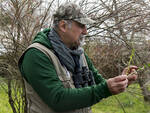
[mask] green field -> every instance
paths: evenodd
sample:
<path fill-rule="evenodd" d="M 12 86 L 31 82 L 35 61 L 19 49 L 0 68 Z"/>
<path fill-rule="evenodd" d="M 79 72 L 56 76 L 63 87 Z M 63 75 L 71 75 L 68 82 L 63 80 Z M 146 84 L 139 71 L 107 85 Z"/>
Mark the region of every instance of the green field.
<path fill-rule="evenodd" d="M 126 113 L 150 113 L 150 104 L 144 102 L 143 100 L 143 96 L 141 95 L 141 91 L 138 85 L 136 84 L 135 84 L 131 86 L 127 89 L 131 92 L 130 93 L 127 91 L 124 93 L 114 96 L 112 96 L 106 99 L 104 99 L 100 102 L 92 107 L 92 109 L 93 113 L 124 113 L 122 108 L 121 107 L 122 105 L 125 110 Z M 4 90 L 0 86 L 0 113 L 12 113 L 11 107 L 10 106 L 8 103 L 8 98 Z M 120 104 L 118 103 L 120 102 Z M 119 99 L 119 102 L 118 101 Z"/>
<path fill-rule="evenodd" d="M 143 97 L 141 93 L 141 91 L 138 85 L 136 84 L 134 84 L 129 87 L 125 93 L 122 93 L 118 95 L 109 97 L 110 98 L 104 99 L 100 102 L 92 107 L 93 113 L 150 113 L 150 104 L 149 104 L 145 102 L 144 103 Z M 125 112 L 123 111 L 122 107 L 124 108 Z M 119 103 L 118 101 L 119 99 Z"/>
<path fill-rule="evenodd" d="M 11 109 L 10 104 L 8 102 L 8 97 L 4 89 L 0 86 L 0 113 L 13 113 Z M 0 85 L 1 85 L 1 84 L 0 83 Z M 3 86 L 4 86 L 4 85 L 3 84 Z M 5 87 L 6 89 L 6 86 Z"/>

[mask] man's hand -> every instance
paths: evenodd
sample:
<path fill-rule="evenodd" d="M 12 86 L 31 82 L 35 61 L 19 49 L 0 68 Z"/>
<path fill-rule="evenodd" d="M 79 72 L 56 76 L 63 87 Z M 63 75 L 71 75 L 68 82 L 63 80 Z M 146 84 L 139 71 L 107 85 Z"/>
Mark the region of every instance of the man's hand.
<path fill-rule="evenodd" d="M 137 78 L 137 74 L 132 74 L 134 75 L 130 74 L 132 75 L 128 75 L 128 85 L 132 84 Z"/>
<path fill-rule="evenodd" d="M 128 78 L 128 85 L 132 84 L 137 78 L 137 75 L 138 77 L 136 70 L 139 68 L 136 66 L 130 66 L 128 67 L 127 67 L 123 70 L 122 75 L 126 75 L 127 74 L 128 75 L 127 80 Z"/>
<path fill-rule="evenodd" d="M 125 91 L 126 88 L 128 84 L 128 78 L 127 80 L 128 76 L 126 75 L 119 75 L 121 76 L 117 76 L 113 78 L 111 78 L 107 80 L 107 84 L 109 89 L 112 94 L 118 94 Z"/>
<path fill-rule="evenodd" d="M 123 70 L 122 75 L 114 77 L 115 78 L 111 78 L 107 80 L 107 84 L 109 89 L 112 94 L 118 94 L 125 91 L 126 87 L 132 83 L 137 79 L 137 72 L 135 71 L 139 68 L 136 66 L 131 66 L 127 67 Z"/>

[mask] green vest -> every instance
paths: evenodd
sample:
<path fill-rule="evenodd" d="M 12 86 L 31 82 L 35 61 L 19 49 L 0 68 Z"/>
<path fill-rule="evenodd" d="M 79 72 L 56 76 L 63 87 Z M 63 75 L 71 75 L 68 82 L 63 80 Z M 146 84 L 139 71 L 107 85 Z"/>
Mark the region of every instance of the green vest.
<path fill-rule="evenodd" d="M 55 54 L 54 55 L 53 51 L 47 48 L 39 43 L 34 43 L 32 44 L 28 47 L 26 51 L 30 48 L 36 48 L 41 51 L 48 56 L 48 57 L 53 63 L 56 70 L 56 72 L 59 78 L 62 82 L 65 88 L 75 88 L 73 81 L 71 75 L 72 77 L 72 73 L 69 72 L 66 68 L 62 66 L 59 60 Z M 58 113 L 54 111 L 48 106 L 48 105 L 43 102 L 43 101 L 34 90 L 30 84 L 28 84 L 28 82 L 24 79 L 25 86 L 26 90 L 26 94 L 28 105 L 27 104 L 28 109 L 28 113 Z M 88 108 L 79 109 L 71 111 L 65 112 L 63 113 L 92 113 L 91 109 L 90 107 L 86 107 Z M 84 54 L 82 55 L 83 59 L 83 66 L 88 66 Z"/>

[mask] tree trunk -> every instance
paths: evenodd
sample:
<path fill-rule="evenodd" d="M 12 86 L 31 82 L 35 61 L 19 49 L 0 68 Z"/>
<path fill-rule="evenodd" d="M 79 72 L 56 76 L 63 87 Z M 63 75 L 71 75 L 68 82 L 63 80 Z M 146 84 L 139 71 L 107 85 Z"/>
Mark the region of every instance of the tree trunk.
<path fill-rule="evenodd" d="M 142 91 L 143 97 L 144 95 L 144 99 L 146 102 L 150 102 L 150 91 L 148 89 L 148 85 L 146 83 L 150 80 L 149 73 L 145 72 L 143 75 L 143 77 L 139 77 L 138 81 L 141 89 Z"/>
<path fill-rule="evenodd" d="M 13 80 L 9 79 L 8 80 L 8 92 L 9 104 L 10 104 L 13 111 L 13 113 L 17 113 L 16 109 L 14 105 L 14 101 L 12 97 L 12 92 L 11 81 Z"/>

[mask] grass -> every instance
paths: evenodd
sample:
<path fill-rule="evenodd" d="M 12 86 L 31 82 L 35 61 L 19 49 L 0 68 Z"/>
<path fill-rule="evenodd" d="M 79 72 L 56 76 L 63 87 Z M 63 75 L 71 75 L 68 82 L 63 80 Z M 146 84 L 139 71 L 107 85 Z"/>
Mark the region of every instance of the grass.
<path fill-rule="evenodd" d="M 0 80 L 0 113 L 13 113 L 10 105 L 8 101 L 8 96 L 5 91 L 2 87 L 3 86 L 5 88 L 7 88 L 5 84 L 3 84 L 2 79 L 1 77 Z"/>
<path fill-rule="evenodd" d="M 12 113 L 12 111 L 10 106 L 8 102 L 8 98 L 6 94 L 0 89 L 0 113 Z"/>
<path fill-rule="evenodd" d="M 112 96 L 108 98 L 102 100 L 97 104 L 93 106 L 92 105 L 92 109 L 93 113 L 124 113 L 117 99 L 119 99 L 120 102 L 124 108 L 126 112 L 127 113 L 150 113 L 150 104 L 144 102 L 139 85 L 135 84 L 133 85 L 131 85 L 125 93 L 122 93 L 118 95 L 114 96 Z M 0 77 L 0 113 L 13 113 L 10 106 L 8 102 L 8 97 L 6 93 L 2 87 L 1 88 L 2 83 L 2 79 Z M 5 83 L 3 86 L 6 88 L 6 87 Z"/>
<path fill-rule="evenodd" d="M 138 85 L 137 84 L 133 84 L 135 85 L 130 86 L 125 93 L 122 93 L 118 95 L 109 97 L 109 98 L 104 99 L 100 102 L 92 107 L 92 109 L 93 113 L 145 113 L 150 113 L 150 105 L 149 103 L 145 103 L 143 99 L 143 96 L 141 95 L 141 91 Z M 121 107 L 122 104 L 123 108 L 125 109 L 125 112 L 124 112 L 122 108 Z M 119 99 L 120 103 L 121 103 L 121 105 L 120 105 L 118 101 L 116 100 Z"/>

